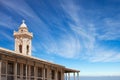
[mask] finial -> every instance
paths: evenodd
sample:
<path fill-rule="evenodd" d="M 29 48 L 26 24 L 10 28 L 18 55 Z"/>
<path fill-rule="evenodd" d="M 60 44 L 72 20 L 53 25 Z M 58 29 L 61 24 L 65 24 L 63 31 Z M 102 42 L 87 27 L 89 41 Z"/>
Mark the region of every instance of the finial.
<path fill-rule="evenodd" d="M 26 23 L 25 25 L 25 20 L 22 20 L 22 25 L 21 23 L 20 27 L 27 27 Z"/>
<path fill-rule="evenodd" d="M 22 23 L 25 23 L 25 20 L 22 20 Z"/>

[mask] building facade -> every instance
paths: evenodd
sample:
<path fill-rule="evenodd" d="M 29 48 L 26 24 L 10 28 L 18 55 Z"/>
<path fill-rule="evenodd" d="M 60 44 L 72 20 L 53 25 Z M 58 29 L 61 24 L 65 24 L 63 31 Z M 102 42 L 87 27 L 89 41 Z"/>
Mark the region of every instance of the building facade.
<path fill-rule="evenodd" d="M 24 21 L 23 22 L 20 26 L 18 32 L 14 31 L 15 45 L 15 51 L 9 50 L 4 48 L 0 48 L 0 80 L 70 80 L 71 77 L 69 76 L 72 76 L 72 79 L 77 80 L 79 80 L 79 72 L 81 71 L 67 68 L 64 66 L 50 62 L 45 60 L 39 59 L 35 57 L 31 56 L 31 51 L 33 34 L 28 31 L 28 28 Z"/>

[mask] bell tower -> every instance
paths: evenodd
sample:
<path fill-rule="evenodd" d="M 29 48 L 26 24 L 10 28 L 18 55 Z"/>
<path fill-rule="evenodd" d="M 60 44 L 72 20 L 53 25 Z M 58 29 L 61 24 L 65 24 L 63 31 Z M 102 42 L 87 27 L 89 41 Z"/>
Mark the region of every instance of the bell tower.
<path fill-rule="evenodd" d="M 26 25 L 24 20 L 23 20 L 21 25 L 20 26 L 18 31 L 16 31 L 18 32 L 14 31 L 15 45 L 15 49 L 16 53 L 23 54 L 23 55 L 27 55 L 31 56 L 32 43 L 31 42 L 33 35 L 33 34 L 28 31 L 27 25 Z"/>

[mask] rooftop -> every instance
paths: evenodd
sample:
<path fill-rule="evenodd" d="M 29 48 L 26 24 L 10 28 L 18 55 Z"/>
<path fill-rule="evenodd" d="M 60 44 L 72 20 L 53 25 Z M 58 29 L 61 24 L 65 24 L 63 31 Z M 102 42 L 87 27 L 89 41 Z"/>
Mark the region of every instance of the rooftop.
<path fill-rule="evenodd" d="M 66 73 L 73 72 L 81 72 L 79 70 L 69 69 L 71 68 L 66 68 L 66 67 L 52 62 L 38 58 L 31 56 L 27 55 L 19 54 L 14 51 L 0 47 L 0 52 L 1 54 L 14 56 L 24 58 L 30 60 L 28 59 L 32 60 L 31 59 L 35 61 L 38 61 L 45 64 L 50 65 L 58 66 L 64 68 Z"/>

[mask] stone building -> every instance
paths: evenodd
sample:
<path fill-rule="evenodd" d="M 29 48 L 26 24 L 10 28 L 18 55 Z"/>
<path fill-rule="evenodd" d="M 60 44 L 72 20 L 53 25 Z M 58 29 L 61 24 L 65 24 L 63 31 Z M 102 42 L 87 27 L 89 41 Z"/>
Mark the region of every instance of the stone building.
<path fill-rule="evenodd" d="M 64 66 L 57 64 L 44 60 L 36 58 L 32 56 L 31 55 L 31 50 L 33 34 L 28 31 L 28 28 L 24 21 L 23 22 L 20 26 L 18 32 L 15 32 L 14 30 L 15 46 L 15 51 L 9 50 L 4 48 L 0 48 L 0 80 L 70 80 L 71 76 L 70 78 L 71 75 L 74 80 L 79 80 L 79 72 L 81 71 L 67 68 Z"/>

